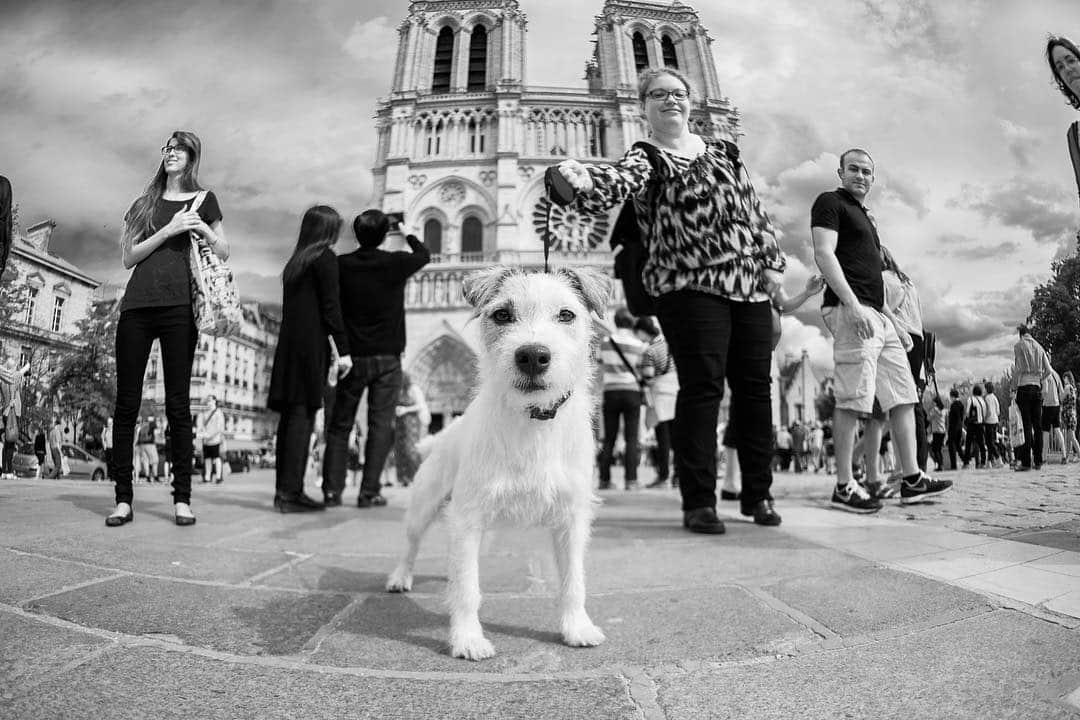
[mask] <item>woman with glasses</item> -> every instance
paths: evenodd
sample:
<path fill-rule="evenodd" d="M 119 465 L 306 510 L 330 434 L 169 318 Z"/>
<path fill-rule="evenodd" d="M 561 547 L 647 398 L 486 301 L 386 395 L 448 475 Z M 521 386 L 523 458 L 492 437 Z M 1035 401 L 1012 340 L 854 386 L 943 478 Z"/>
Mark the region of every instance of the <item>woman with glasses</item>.
<path fill-rule="evenodd" d="M 116 336 L 116 403 L 113 426 L 113 466 L 117 507 L 106 519 L 106 526 L 120 526 L 133 520 L 132 498 L 133 446 L 136 420 L 142 399 L 143 379 L 152 343 L 156 338 L 160 345 L 165 391 L 165 409 L 173 440 L 173 496 L 176 525 L 187 526 L 196 523 L 190 505 L 193 441 L 190 402 L 190 378 L 197 337 L 191 298 L 191 275 L 188 258 L 192 233 L 202 238 L 221 259 L 228 259 L 229 249 L 222 225 L 222 213 L 214 193 L 204 191 L 198 180 L 202 142 L 192 132 L 176 131 L 161 150 L 161 160 L 153 178 L 125 214 L 120 253 L 124 267 L 132 270 L 121 304 Z"/>
<path fill-rule="evenodd" d="M 649 251 L 642 278 L 646 290 L 656 299 L 657 315 L 675 363 L 680 386 L 671 435 L 687 530 L 718 535 L 726 529 L 716 514 L 716 430 L 725 377 L 732 390 L 731 418 L 738 430 L 737 446 L 743 482 L 740 500 L 742 513 L 762 525 L 778 525 L 780 520 L 770 494 L 772 439 L 770 360 L 773 326 L 769 300 L 779 289 L 786 261 L 776 242 L 773 226 L 762 208 L 733 144 L 693 134 L 689 127 L 692 93 L 689 81 L 679 72 L 666 68 L 643 71 L 638 86 L 642 111 L 650 126 L 649 149 L 638 143 L 612 165 L 585 165 L 571 159 L 560 164 L 562 174 L 578 193 L 578 206 L 585 212 L 602 213 L 627 200 L 634 202 L 640 233 Z"/>

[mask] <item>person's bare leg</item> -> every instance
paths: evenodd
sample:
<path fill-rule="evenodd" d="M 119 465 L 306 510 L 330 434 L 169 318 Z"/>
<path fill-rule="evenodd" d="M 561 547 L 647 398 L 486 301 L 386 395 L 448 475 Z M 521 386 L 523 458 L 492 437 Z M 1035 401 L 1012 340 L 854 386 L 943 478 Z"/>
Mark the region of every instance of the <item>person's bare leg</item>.
<path fill-rule="evenodd" d="M 893 433 L 893 439 L 904 477 L 920 473 L 917 462 L 915 438 L 914 407 L 911 403 L 892 408 L 889 414 Z"/>
<path fill-rule="evenodd" d="M 834 412 L 834 444 L 836 464 L 837 486 L 844 486 L 853 481 L 852 468 L 852 462 L 858 419 L 857 415 L 854 411 L 837 408 Z"/>

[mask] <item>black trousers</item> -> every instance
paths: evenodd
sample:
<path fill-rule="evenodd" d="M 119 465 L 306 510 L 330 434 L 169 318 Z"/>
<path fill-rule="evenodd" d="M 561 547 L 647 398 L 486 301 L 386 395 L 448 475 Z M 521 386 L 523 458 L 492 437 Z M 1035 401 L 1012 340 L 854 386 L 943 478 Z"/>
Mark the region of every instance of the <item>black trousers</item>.
<path fill-rule="evenodd" d="M 640 456 L 639 433 L 642 393 L 638 390 L 607 390 L 603 392 L 602 412 L 604 427 L 604 437 L 599 460 L 599 475 L 601 484 L 610 484 L 610 471 L 613 460 L 614 445 L 618 434 L 620 419 L 622 419 L 625 444 L 624 462 L 625 482 L 636 482 Z"/>
<path fill-rule="evenodd" d="M 922 336 L 910 334 L 913 346 L 907 355 L 915 384 L 918 391 L 919 399 L 914 406 L 916 455 L 917 465 L 924 472 L 927 468 L 927 462 L 929 454 L 929 445 L 927 435 L 927 417 L 925 409 L 921 400 L 924 386 L 922 379 L 922 373 L 925 355 L 925 342 Z"/>
<path fill-rule="evenodd" d="M 17 443 L 9 441 L 4 441 L 2 455 L 2 472 L 10 475 L 13 471 L 13 457 L 16 451 Z"/>
<path fill-rule="evenodd" d="M 772 318 L 768 302 L 734 302 L 722 297 L 692 290 L 679 290 L 658 298 L 658 317 L 675 363 L 680 386 L 672 430 L 673 449 L 684 511 L 716 506 L 717 448 L 717 424 L 725 377 L 732 392 L 730 421 L 735 425 L 735 440 L 742 476 L 741 504 L 748 509 L 763 499 L 771 499 L 772 410 L 771 397 Z"/>
<path fill-rule="evenodd" d="M 946 466 L 945 465 L 943 453 L 943 448 L 945 440 L 945 433 L 935 433 L 932 436 L 932 441 L 930 453 L 932 458 L 940 470 Z"/>
<path fill-rule="evenodd" d="M 366 389 L 368 393 L 368 422 L 360 495 L 372 497 L 381 493 L 381 476 L 388 455 L 393 445 L 395 409 L 402 384 L 402 370 L 399 356 L 391 355 L 354 356 L 352 371 L 339 381 L 326 428 L 326 444 L 323 462 L 323 493 L 340 493 L 344 490 L 347 467 L 348 438 L 354 424 L 357 407 Z"/>
<path fill-rule="evenodd" d="M 654 428 L 654 433 L 657 445 L 656 450 L 655 467 L 657 480 L 667 480 L 670 475 L 671 433 L 671 427 L 672 421 L 669 420 L 658 423 Z"/>
<path fill-rule="evenodd" d="M 277 428 L 276 443 L 275 485 L 277 497 L 295 497 L 303 493 L 304 477 L 307 466 L 311 436 L 314 426 L 316 410 L 309 409 L 306 405 L 289 405 L 280 415 Z"/>
<path fill-rule="evenodd" d="M 1032 465 L 1041 466 L 1043 462 L 1042 411 L 1042 397 L 1041 388 L 1036 385 L 1025 385 L 1018 387 L 1015 399 L 1019 409 L 1023 426 L 1025 441 L 1023 445 L 1016 449 L 1016 456 L 1022 466 L 1030 468 Z"/>
<path fill-rule="evenodd" d="M 987 460 L 994 461 L 999 458 L 999 454 L 997 443 L 997 423 L 984 423 L 982 426 L 984 434 L 984 440 L 987 453 Z"/>
<path fill-rule="evenodd" d="M 970 463 L 974 457 L 977 466 L 985 465 L 986 457 L 985 437 L 983 431 L 982 423 L 969 422 L 966 424 L 967 432 L 964 454 L 964 464 Z"/>
<path fill-rule="evenodd" d="M 174 476 L 172 484 L 174 502 L 190 503 L 193 446 L 190 401 L 190 384 L 192 364 L 197 342 L 197 333 L 190 305 L 134 309 L 121 312 L 116 333 L 117 396 L 114 414 L 114 430 L 113 466 L 116 501 L 130 503 L 132 499 L 133 449 L 135 425 L 142 399 L 143 379 L 153 339 L 160 343 L 164 379 L 166 416 L 173 436 Z"/>
<path fill-rule="evenodd" d="M 963 447 L 961 446 L 962 436 L 962 432 L 960 428 L 956 428 L 949 431 L 947 438 L 949 458 L 950 460 L 950 469 L 959 469 L 958 458 L 963 459 Z"/>

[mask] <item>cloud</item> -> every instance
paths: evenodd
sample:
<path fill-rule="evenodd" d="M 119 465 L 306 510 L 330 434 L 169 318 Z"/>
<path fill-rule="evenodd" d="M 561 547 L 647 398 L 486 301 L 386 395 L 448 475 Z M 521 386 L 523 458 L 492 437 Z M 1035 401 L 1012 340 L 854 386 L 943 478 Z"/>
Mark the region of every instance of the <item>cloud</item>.
<path fill-rule="evenodd" d="M 987 188 L 969 186 L 965 188 L 971 199 L 960 203 L 978 212 L 988 219 L 997 221 L 1008 227 L 1020 228 L 1030 232 L 1032 238 L 1039 243 L 1060 243 L 1063 237 L 1069 235 L 1075 223 L 1075 200 L 1058 185 L 1021 176 L 1015 176 L 1006 182 Z"/>
<path fill-rule="evenodd" d="M 999 118 L 999 123 L 1008 148 L 1011 154 L 1021 168 L 1028 168 L 1032 164 L 1034 151 L 1039 142 L 1038 137 L 1029 129 L 1004 118 Z"/>
<path fill-rule="evenodd" d="M 938 237 L 937 245 L 930 252 L 935 255 L 946 257 L 958 260 L 973 261 L 1007 257 L 1020 249 L 1020 244 L 1012 240 L 1006 240 L 998 243 L 988 244 L 974 237 L 955 233 L 944 233 Z"/>
<path fill-rule="evenodd" d="M 342 47 L 352 58 L 365 64 L 367 69 L 376 70 L 385 75 L 388 68 L 393 69 L 397 47 L 395 43 L 389 40 L 399 37 L 391 20 L 383 15 L 363 21 L 355 22 Z"/>

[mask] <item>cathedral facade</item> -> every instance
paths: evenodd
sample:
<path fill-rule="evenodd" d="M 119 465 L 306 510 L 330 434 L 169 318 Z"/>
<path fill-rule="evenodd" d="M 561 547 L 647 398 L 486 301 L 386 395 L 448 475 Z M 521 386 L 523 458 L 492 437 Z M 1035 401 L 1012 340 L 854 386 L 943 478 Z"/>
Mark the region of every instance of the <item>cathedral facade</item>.
<path fill-rule="evenodd" d="M 553 264 L 612 266 L 608 240 L 611 217 L 591 217 L 551 205 L 544 195 L 543 170 L 567 157 L 598 163 L 616 158 L 647 132 L 637 93 L 636 75 L 646 68 L 673 67 L 687 75 L 693 87 L 692 127 L 699 134 L 735 140 L 739 133 L 737 112 L 721 93 L 709 38 L 695 11 L 686 4 L 606 0 L 595 19 L 593 56 L 584 59 L 583 87 L 538 87 L 526 83 L 526 18 L 517 0 L 413 0 L 401 25 L 390 94 L 379 102 L 376 113 L 377 145 L 374 206 L 404 214 L 406 227 L 419 236 L 433 253 L 432 263 L 411 279 L 406 291 L 408 345 L 403 365 L 428 396 L 436 428 L 468 405 L 477 345 L 467 326 L 471 313 L 461 294 L 461 279 L 471 271 L 497 263 L 542 269 L 544 237 L 548 234 Z"/>

